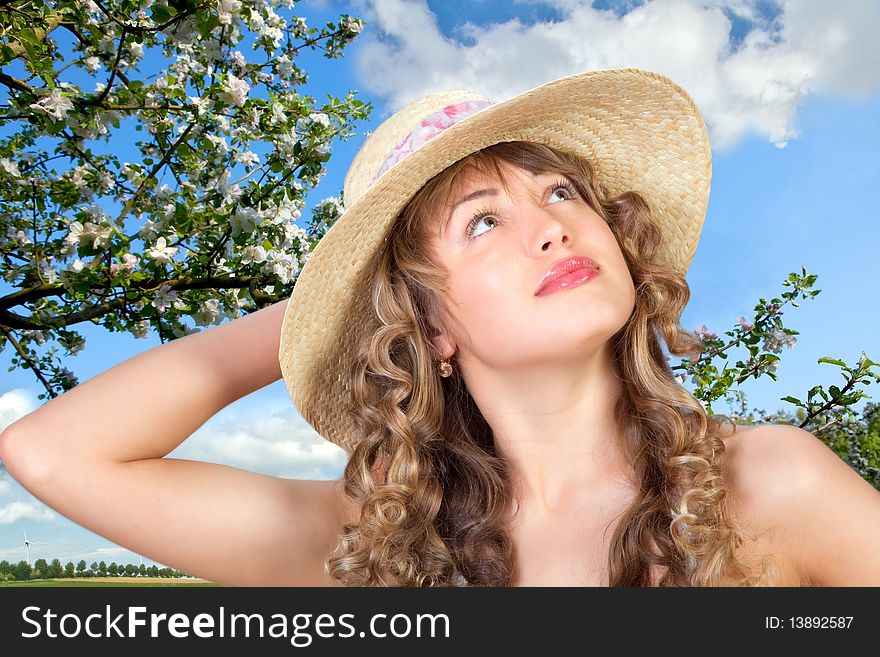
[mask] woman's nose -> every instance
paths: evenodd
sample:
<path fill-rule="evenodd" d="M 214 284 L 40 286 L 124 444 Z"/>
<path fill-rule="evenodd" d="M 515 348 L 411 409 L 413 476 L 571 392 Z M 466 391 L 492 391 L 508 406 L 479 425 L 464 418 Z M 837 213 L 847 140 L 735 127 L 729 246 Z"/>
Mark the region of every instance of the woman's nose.
<path fill-rule="evenodd" d="M 534 255 L 540 256 L 560 246 L 569 246 L 571 242 L 571 236 L 567 227 L 558 217 L 544 208 L 533 208 L 529 218 L 529 239 L 530 249 Z"/>

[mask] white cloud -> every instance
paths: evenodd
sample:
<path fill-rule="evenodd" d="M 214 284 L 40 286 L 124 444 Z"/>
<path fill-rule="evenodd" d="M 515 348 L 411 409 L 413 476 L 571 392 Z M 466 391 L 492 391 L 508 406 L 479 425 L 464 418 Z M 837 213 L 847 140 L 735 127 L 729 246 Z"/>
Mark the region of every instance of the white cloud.
<path fill-rule="evenodd" d="M 248 470 L 279 476 L 303 479 L 331 479 L 340 476 L 345 462 L 345 452 L 337 446 L 323 439 L 301 418 L 290 404 L 277 410 L 252 411 L 245 413 L 226 411 L 222 419 L 206 423 L 169 456 L 173 457 L 223 463 Z"/>
<path fill-rule="evenodd" d="M 0 508 L 0 525 L 13 523 L 23 519 L 27 519 L 41 521 L 50 521 L 55 520 L 57 516 L 54 513 L 44 506 L 32 503 L 19 501 L 14 501 Z"/>
<path fill-rule="evenodd" d="M 35 409 L 37 405 L 33 397 L 26 389 L 20 388 L 16 388 L 0 394 L 0 433 L 10 425 Z"/>
<path fill-rule="evenodd" d="M 563 20 L 524 24 L 516 20 L 484 26 L 463 23 L 458 30 L 468 45 L 441 33 L 434 15 L 423 0 L 384 0 L 367 4 L 365 13 L 373 32 L 360 47 L 357 70 L 366 90 L 386 98 L 393 110 L 431 91 L 465 87 L 499 101 L 555 78 L 593 69 L 637 67 L 664 73 L 689 91 L 703 111 L 715 149 L 727 147 L 749 132 L 757 132 L 780 146 L 797 135 L 796 110 L 809 93 L 830 92 L 862 95 L 880 90 L 880 50 L 874 44 L 880 25 L 880 3 L 858 1 L 786 0 L 777 5 L 780 14 L 768 20 L 755 0 L 653 0 L 619 15 L 573 0 L 543 1 L 561 14 Z M 732 41 L 730 14 L 747 23 L 750 29 L 743 39 Z"/>

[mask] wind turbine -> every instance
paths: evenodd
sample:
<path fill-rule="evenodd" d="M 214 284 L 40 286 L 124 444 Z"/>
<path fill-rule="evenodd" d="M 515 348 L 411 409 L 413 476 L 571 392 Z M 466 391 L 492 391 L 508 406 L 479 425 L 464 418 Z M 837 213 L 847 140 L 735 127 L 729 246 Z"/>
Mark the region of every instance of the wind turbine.
<path fill-rule="evenodd" d="M 36 546 L 46 544 L 43 542 L 38 542 L 30 541 L 27 536 L 26 532 L 23 528 L 24 540 L 23 544 L 26 551 L 28 565 L 31 565 L 29 551 L 30 546 Z"/>

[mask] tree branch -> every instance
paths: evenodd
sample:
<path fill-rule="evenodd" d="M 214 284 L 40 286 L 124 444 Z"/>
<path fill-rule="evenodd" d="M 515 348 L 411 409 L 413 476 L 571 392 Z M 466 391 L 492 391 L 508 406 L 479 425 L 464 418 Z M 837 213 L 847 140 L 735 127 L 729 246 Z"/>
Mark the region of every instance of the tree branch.
<path fill-rule="evenodd" d="M 132 299 L 120 298 L 77 312 L 51 319 L 47 322 L 38 324 L 26 317 L 8 311 L 9 308 L 49 296 L 62 296 L 67 292 L 61 284 L 37 286 L 10 294 L 0 299 L 0 326 L 18 329 L 38 330 L 71 325 L 99 317 L 132 301 Z M 211 289 L 239 289 L 263 282 L 263 278 L 250 276 L 238 277 L 226 276 L 224 277 L 207 277 L 188 279 L 179 278 L 131 282 L 126 289 L 147 292 L 156 290 L 163 284 L 168 285 L 174 290 Z"/>
<path fill-rule="evenodd" d="M 106 99 L 109 94 L 117 74 L 117 71 L 124 47 L 127 33 L 127 28 L 123 27 L 119 39 L 119 43 L 115 59 L 111 71 L 110 76 L 102 93 L 97 99 L 90 101 L 84 102 L 83 105 L 88 106 L 100 105 Z"/>
<path fill-rule="evenodd" d="M 836 404 L 836 399 L 832 398 L 823 404 L 819 409 L 807 414 L 806 418 L 801 423 L 798 427 L 802 428 L 808 424 L 811 420 L 820 416 L 825 412 L 831 409 Z M 858 376 L 852 376 L 840 391 L 841 396 L 846 394 L 855 384 L 860 377 Z M 821 429 L 825 429 L 824 425 Z"/>
<path fill-rule="evenodd" d="M 164 23 L 151 28 L 143 27 L 122 21 L 106 9 L 99 0 L 95 0 L 96 5 L 110 20 L 129 32 L 135 34 L 146 34 L 152 32 L 161 32 L 168 27 L 182 21 L 189 16 L 193 14 L 194 9 L 189 7 Z"/>
<path fill-rule="evenodd" d="M 1 83 L 10 88 L 34 95 L 34 89 L 23 82 L 5 73 L 0 72 L 0 83 Z"/>
<path fill-rule="evenodd" d="M 51 386 L 37 366 L 27 354 L 13 335 L 5 326 L 0 325 L 0 330 L 13 345 L 21 357 L 21 358 L 25 360 L 41 382 L 51 397 L 55 398 L 56 394 L 52 389 Z"/>
<path fill-rule="evenodd" d="M 197 123 L 192 121 L 175 141 L 164 155 L 162 159 L 156 164 L 148 175 L 143 180 L 132 196 L 126 203 L 116 221 L 116 225 L 122 227 L 124 219 L 131 210 L 135 201 L 144 188 L 148 180 L 154 177 L 160 171 L 162 167 L 169 163 L 171 157 L 174 153 L 179 145 L 183 142 Z"/>

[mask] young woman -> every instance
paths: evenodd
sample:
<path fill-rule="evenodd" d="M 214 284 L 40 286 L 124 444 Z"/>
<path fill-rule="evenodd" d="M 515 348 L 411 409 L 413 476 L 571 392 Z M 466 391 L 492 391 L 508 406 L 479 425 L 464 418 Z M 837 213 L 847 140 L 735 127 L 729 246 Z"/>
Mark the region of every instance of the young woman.
<path fill-rule="evenodd" d="M 0 456 L 11 474 L 43 501 L 68 517 L 119 544 L 191 574 L 231 585 L 822 585 L 880 585 L 880 495 L 811 434 L 790 426 L 737 427 L 705 410 L 672 376 L 666 356 L 699 353 L 700 342 L 677 323 L 689 295 L 684 276 L 695 250 L 708 199 L 711 162 L 705 127 L 691 99 L 668 79 L 630 68 L 559 79 L 497 105 L 464 92 L 435 94 L 401 109 L 369 137 L 345 178 L 346 211 L 314 250 L 288 301 L 145 352 L 82 384 L 13 424 L 0 438 Z M 205 463 L 163 458 L 222 407 L 282 377 L 298 409 L 319 433 L 346 449 L 350 458 L 340 481 L 290 481 Z"/>

